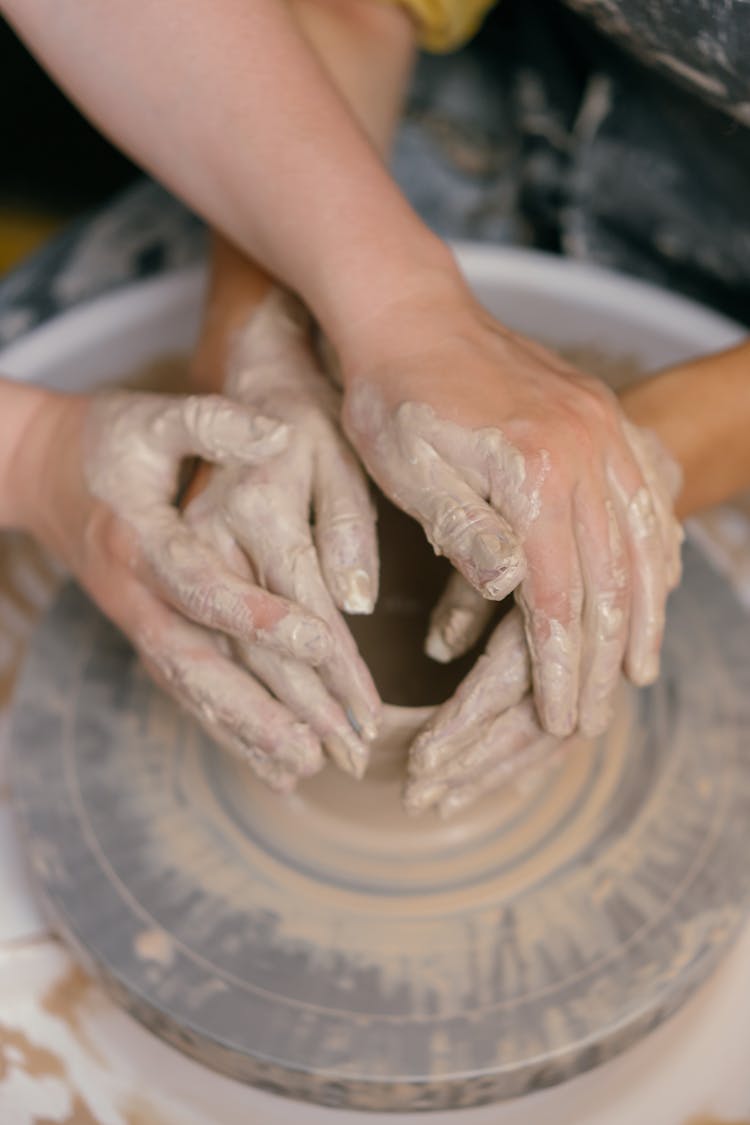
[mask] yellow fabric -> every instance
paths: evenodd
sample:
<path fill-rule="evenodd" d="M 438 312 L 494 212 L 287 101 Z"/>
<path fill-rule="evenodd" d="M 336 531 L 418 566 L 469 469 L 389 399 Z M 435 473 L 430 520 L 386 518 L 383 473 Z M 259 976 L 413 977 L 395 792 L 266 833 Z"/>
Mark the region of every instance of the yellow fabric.
<path fill-rule="evenodd" d="M 7 207 L 0 204 L 0 275 L 8 270 L 36 248 L 61 226 L 61 219 L 52 215 Z"/>
<path fill-rule="evenodd" d="M 390 0 L 398 3 L 410 13 L 418 26 L 420 45 L 427 50 L 433 52 L 445 52 L 454 50 L 470 39 L 478 29 L 485 15 L 497 0 Z"/>

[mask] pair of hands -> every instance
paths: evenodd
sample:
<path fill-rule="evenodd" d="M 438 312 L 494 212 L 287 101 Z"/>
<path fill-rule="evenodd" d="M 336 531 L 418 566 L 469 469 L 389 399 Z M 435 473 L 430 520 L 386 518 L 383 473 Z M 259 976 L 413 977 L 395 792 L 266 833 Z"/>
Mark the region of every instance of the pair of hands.
<path fill-rule="evenodd" d="M 65 561 L 102 609 L 126 633 L 152 676 L 195 717 L 214 739 L 247 762 L 265 782 L 282 792 L 321 767 L 326 751 L 343 768 L 361 777 L 367 763 L 367 743 L 377 729 L 381 703 L 336 605 L 357 611 L 370 610 L 377 595 L 378 568 L 373 510 L 363 476 L 336 427 L 337 394 L 313 363 L 307 321 L 292 302 L 278 298 L 262 309 L 243 336 L 229 378 L 231 395 L 182 397 L 116 392 L 92 397 L 53 397 L 30 441 L 43 450 L 44 502 L 31 530 Z M 181 512 L 173 505 L 183 465 L 197 456 L 213 467 L 207 488 Z M 247 371 L 252 370 L 253 406 L 241 403 Z M 315 532 L 310 525 L 310 504 L 315 511 Z"/>
<path fill-rule="evenodd" d="M 407 806 L 457 809 L 541 756 L 577 727 L 592 735 L 607 725 L 609 700 L 623 665 L 637 683 L 656 678 L 665 596 L 679 576 L 679 530 L 671 514 L 670 469 L 659 465 L 662 452 L 623 420 L 609 391 L 543 350 L 504 331 L 466 295 L 442 312 L 434 301 L 372 318 L 358 347 L 343 353 L 345 427 L 368 469 L 390 498 L 418 519 L 436 549 L 447 555 L 458 571 L 435 614 L 427 651 L 445 660 L 471 646 L 497 601 L 516 587 L 520 607 L 499 624 L 484 655 L 453 698 L 440 709 L 412 749 Z M 187 706 L 217 741 L 238 753 L 270 784 L 283 791 L 321 766 L 325 750 L 343 767 L 361 776 L 378 719 L 378 697 L 337 608 L 367 613 L 378 594 L 374 519 L 362 473 L 337 427 L 339 396 L 316 365 L 306 320 L 294 302 L 276 293 L 256 314 L 234 353 L 225 398 L 173 400 L 120 394 L 71 406 L 67 425 L 87 434 L 86 473 L 79 481 L 78 517 L 54 543 L 108 615 L 123 627 L 157 679 Z M 180 463 L 193 454 L 217 466 L 206 489 L 180 515 L 172 505 Z"/>

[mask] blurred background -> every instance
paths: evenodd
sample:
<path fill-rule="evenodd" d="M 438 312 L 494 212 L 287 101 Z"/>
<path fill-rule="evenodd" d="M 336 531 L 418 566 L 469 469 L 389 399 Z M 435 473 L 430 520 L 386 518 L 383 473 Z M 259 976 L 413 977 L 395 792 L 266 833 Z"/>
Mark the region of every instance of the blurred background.
<path fill-rule="evenodd" d="M 0 153 L 0 276 L 67 222 L 110 196 L 138 176 L 135 168 L 83 119 L 41 69 L 5 22 L 0 19 L 0 107 Z"/>

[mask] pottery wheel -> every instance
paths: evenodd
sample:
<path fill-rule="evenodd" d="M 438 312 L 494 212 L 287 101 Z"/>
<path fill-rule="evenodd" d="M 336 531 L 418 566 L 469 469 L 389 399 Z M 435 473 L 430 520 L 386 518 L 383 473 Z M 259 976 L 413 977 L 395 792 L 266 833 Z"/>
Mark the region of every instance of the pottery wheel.
<path fill-rule="evenodd" d="M 13 740 L 13 787 L 36 884 L 54 923 L 126 1007 L 153 1031 L 211 1067 L 248 1082 L 321 1103 L 375 1109 L 434 1109 L 479 1104 L 559 1082 L 612 1056 L 669 1015 L 710 971 L 746 917 L 750 894 L 750 653 L 747 620 L 731 592 L 689 544 L 684 582 L 671 601 L 661 680 L 647 692 L 624 691 L 618 720 L 605 740 L 570 747 L 559 763 L 445 824 L 432 815 L 412 821 L 399 811 L 403 749 L 380 748 L 364 782 L 357 784 L 330 767 L 287 799 L 270 795 L 153 687 L 125 642 L 73 586 L 66 588 L 34 639 L 17 696 Z"/>

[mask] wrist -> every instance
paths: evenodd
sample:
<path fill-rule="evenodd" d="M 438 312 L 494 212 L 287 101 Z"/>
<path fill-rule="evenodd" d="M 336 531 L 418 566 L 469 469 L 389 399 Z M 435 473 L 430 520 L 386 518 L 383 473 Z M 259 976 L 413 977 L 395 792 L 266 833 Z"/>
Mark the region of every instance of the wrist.
<path fill-rule="evenodd" d="M 0 529 L 27 529 L 31 499 L 29 494 L 35 491 L 34 480 L 36 472 L 32 450 L 35 444 L 34 434 L 38 424 L 38 419 L 51 404 L 52 394 L 38 387 L 3 379 L 0 384 L 1 406 L 0 413 Z"/>
<path fill-rule="evenodd" d="M 746 438 L 750 415 L 750 345 L 746 344 L 725 352 L 700 358 L 637 381 L 619 396 L 624 411 L 633 423 L 653 431 L 683 471 L 683 487 L 675 505 L 678 516 L 684 518 L 707 507 L 724 502 L 750 487 L 750 450 Z"/>
<path fill-rule="evenodd" d="M 391 255 L 373 262 L 371 271 L 362 284 L 343 285 L 336 306 L 324 315 L 318 312 L 320 322 L 340 359 L 344 385 L 358 376 L 364 368 L 375 370 L 381 360 L 417 346 L 434 342 L 435 325 L 445 326 L 444 317 L 460 316 L 474 301 L 453 255 L 445 243 L 435 237 L 433 242 L 408 255 L 408 261 L 402 256 Z"/>
<path fill-rule="evenodd" d="M 3 384 L 0 392 L 3 396 L 2 451 L 0 458 L 0 527 L 26 531 L 47 544 L 47 529 L 55 523 L 53 510 L 56 506 L 52 494 L 55 486 L 67 473 L 71 464 L 73 432 L 71 422 L 80 416 L 84 399 L 80 396 L 69 396 L 36 387 L 9 382 Z"/>
<path fill-rule="evenodd" d="M 204 306 L 200 335 L 192 356 L 188 371 L 188 387 L 194 394 L 221 393 L 224 388 L 233 341 L 246 326 L 255 311 L 274 287 L 272 279 L 255 263 L 219 234 L 214 232 L 212 240 L 209 284 Z"/>

